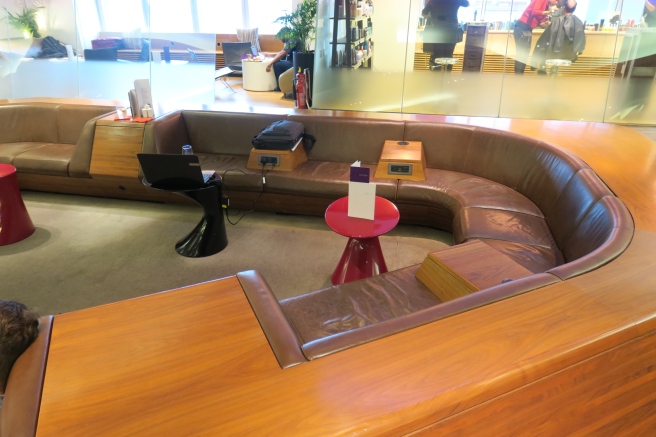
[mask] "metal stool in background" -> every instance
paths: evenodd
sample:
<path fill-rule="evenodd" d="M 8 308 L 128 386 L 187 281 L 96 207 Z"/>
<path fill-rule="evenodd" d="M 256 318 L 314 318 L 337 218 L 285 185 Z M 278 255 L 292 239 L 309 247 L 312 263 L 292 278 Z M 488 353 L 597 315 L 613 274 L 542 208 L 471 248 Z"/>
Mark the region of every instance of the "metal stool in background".
<path fill-rule="evenodd" d="M 560 67 L 566 67 L 571 66 L 572 62 L 573 61 L 561 59 L 547 59 L 545 62 L 547 69 L 548 74 L 553 76 L 557 75 Z"/>
<path fill-rule="evenodd" d="M 457 58 L 435 58 L 434 63 L 436 65 L 430 66 L 431 70 L 435 70 L 439 69 L 442 71 L 446 71 L 449 65 L 453 65 L 457 64 L 458 60 Z"/>

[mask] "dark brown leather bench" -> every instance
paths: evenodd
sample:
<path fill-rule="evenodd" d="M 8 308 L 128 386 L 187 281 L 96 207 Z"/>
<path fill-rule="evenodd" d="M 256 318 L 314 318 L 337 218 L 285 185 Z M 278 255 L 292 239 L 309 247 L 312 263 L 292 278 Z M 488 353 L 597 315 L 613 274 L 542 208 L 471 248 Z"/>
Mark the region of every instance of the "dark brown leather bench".
<path fill-rule="evenodd" d="M 437 123 L 296 115 L 286 118 L 304 123 L 307 132 L 318 139 L 307 160 L 290 172 L 270 172 L 263 188 L 261 175 L 246 169 L 251 138 L 270 123 L 286 116 L 226 113 L 203 111 L 178 111 L 148 124 L 144 150 L 176 154 L 182 145 L 189 142 L 198 153 L 203 166 L 225 174 L 225 183 L 232 201 L 263 190 L 263 196 L 255 208 L 307 214 L 324 214 L 326 205 L 347 193 L 350 164 L 356 160 L 373 169 L 377 162 L 385 140 L 422 141 L 426 157 L 426 181 L 373 180 L 377 185 L 377 194 L 394 201 L 401 213 L 401 222 L 422 224 L 452 231 L 456 244 L 476 239 L 481 240 L 532 272 L 532 276 L 490 288 L 456 300 L 443 303 L 414 278 L 415 266 L 368 279 L 312 292 L 277 303 L 263 278 L 254 272 L 241 272 L 238 276 L 254 308 L 266 308 L 267 320 L 263 328 L 275 350 L 284 351 L 286 358 L 276 353 L 283 367 L 343 349 L 579 275 L 597 268 L 617 257 L 628 245 L 633 235 L 633 220 L 624 205 L 583 161 L 553 145 L 523 136 L 486 128 Z"/>

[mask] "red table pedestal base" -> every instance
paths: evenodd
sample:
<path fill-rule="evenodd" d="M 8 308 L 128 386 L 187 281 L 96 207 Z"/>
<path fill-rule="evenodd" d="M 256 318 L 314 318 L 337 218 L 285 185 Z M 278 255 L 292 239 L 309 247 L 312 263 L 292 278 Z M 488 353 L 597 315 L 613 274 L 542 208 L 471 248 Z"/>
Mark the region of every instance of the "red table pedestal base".
<path fill-rule="evenodd" d="M 332 281 L 333 285 L 337 285 L 374 276 L 388 271 L 381 248 L 378 237 L 360 239 L 354 238 L 350 238 L 337 267 L 332 276 Z"/>
<path fill-rule="evenodd" d="M 0 164 L 0 246 L 12 244 L 27 238 L 35 232 L 35 228 L 26 209 L 21 196 L 17 180 L 15 167 L 5 164 Z"/>

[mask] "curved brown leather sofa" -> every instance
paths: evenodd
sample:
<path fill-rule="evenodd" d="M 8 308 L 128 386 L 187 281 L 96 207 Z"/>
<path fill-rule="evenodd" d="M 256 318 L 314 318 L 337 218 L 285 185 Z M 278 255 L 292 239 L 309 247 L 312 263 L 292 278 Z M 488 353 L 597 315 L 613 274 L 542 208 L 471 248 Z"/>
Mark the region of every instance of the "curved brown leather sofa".
<path fill-rule="evenodd" d="M 0 104 L 0 163 L 10 164 L 16 167 L 18 172 L 39 175 L 90 178 L 89 173 L 96 120 L 114 109 L 112 107 L 70 104 L 44 103 Z"/>
<path fill-rule="evenodd" d="M 399 181 L 374 178 L 378 195 L 393 201 L 400 210 L 402 222 L 422 224 L 453 231 L 455 244 L 480 239 L 535 274 L 443 303 L 414 277 L 418 265 L 277 302 L 263 277 L 253 271 L 237 274 L 282 367 L 293 365 L 582 274 L 602 266 L 618 256 L 630 243 L 634 228 L 629 211 L 588 166 L 577 157 L 557 147 L 535 139 L 486 128 L 437 123 L 314 116 L 241 114 L 204 111 L 176 111 L 145 126 L 144 151 L 155 153 L 178 153 L 183 144 L 191 144 L 204 169 L 213 169 L 224 176 L 224 183 L 232 202 L 250 207 L 256 194 L 263 193 L 254 208 L 296 213 L 322 214 L 329 203 L 347 194 L 350 163 L 359 160 L 374 171 L 385 140 L 422 141 L 427 165 L 425 181 Z M 291 172 L 269 172 L 263 187 L 261 173 L 246 169 L 251 138 L 270 123 L 285 118 L 303 123 L 308 133 L 318 138 L 306 161 Z"/>

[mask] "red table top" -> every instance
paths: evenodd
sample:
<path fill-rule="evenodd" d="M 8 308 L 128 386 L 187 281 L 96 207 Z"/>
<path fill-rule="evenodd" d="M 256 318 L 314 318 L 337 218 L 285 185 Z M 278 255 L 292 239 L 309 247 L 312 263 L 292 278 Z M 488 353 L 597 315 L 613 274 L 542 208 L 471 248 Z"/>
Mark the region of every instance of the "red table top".
<path fill-rule="evenodd" d="M 325 215 L 326 222 L 331 229 L 342 236 L 353 238 L 372 238 L 386 233 L 393 229 L 398 223 L 400 216 L 398 210 L 394 204 L 386 199 L 376 196 L 375 201 L 375 205 L 374 220 L 370 220 L 359 218 L 348 217 L 348 197 L 341 198 L 332 203 L 327 209 Z"/>
<path fill-rule="evenodd" d="M 16 168 L 14 166 L 7 164 L 0 164 L 0 178 L 5 177 L 12 174 L 16 172 Z"/>

